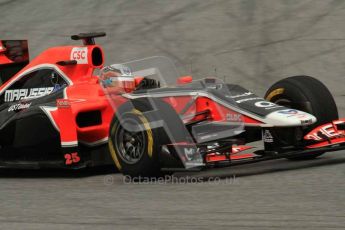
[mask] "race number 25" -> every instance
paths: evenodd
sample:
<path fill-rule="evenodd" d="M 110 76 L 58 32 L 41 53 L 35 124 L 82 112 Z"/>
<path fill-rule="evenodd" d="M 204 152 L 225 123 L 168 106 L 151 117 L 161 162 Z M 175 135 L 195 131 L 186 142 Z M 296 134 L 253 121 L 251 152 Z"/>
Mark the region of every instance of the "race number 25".
<path fill-rule="evenodd" d="M 66 165 L 70 165 L 76 163 L 78 163 L 80 161 L 80 157 L 79 157 L 77 152 L 73 153 L 69 153 L 64 155 L 66 161 L 65 162 Z"/>

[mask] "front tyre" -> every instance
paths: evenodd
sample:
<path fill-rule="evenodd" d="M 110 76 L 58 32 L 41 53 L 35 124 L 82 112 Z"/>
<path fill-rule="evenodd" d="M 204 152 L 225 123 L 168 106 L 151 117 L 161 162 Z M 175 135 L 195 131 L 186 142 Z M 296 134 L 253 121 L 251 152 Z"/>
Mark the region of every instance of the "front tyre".
<path fill-rule="evenodd" d="M 315 78 L 307 76 L 294 76 L 279 81 L 269 88 L 265 95 L 266 100 L 287 107 L 303 111 L 314 115 L 317 119 L 316 123 L 303 130 L 303 134 L 305 135 L 314 128 L 323 124 L 331 122 L 338 119 L 338 111 L 333 97 L 330 92 L 324 84 Z M 313 159 L 323 154 L 322 152 L 317 154 L 311 154 L 288 158 L 292 160 L 298 160 Z"/>
<path fill-rule="evenodd" d="M 124 104 L 117 110 L 110 125 L 109 142 L 109 150 L 117 168 L 125 175 L 132 177 L 133 179 L 141 177 L 158 177 L 164 175 L 161 171 L 162 163 L 162 146 L 172 143 L 187 141 L 185 133 L 185 127 L 179 116 L 169 104 L 157 99 L 137 99 Z M 156 127 L 152 127 L 151 124 L 156 124 Z M 165 125 L 158 125 L 160 122 Z M 164 172 L 165 174 L 170 172 Z"/>
<path fill-rule="evenodd" d="M 160 151 L 158 147 L 158 141 L 154 139 L 156 136 L 153 130 L 148 126 L 149 122 L 142 112 L 136 109 L 133 109 L 122 114 L 123 118 L 121 122 L 117 116 L 115 115 L 110 127 L 109 149 L 116 166 L 124 175 L 128 175 L 132 177 L 143 176 L 148 177 L 153 176 L 158 174 L 160 170 L 159 166 L 158 157 L 156 153 Z M 137 130 L 130 128 L 135 126 Z"/>

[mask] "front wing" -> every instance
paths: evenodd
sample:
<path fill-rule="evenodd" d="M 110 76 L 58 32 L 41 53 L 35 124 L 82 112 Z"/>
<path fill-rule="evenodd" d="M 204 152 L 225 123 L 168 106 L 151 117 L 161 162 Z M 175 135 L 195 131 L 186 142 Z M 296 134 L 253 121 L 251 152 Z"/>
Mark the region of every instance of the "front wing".
<path fill-rule="evenodd" d="M 210 149 L 204 148 L 207 146 L 199 146 L 195 147 L 195 145 L 186 143 L 178 143 L 173 145 L 174 148 L 169 148 L 169 150 L 179 149 L 179 153 L 183 153 L 186 155 L 180 160 L 193 162 L 193 158 L 195 159 L 201 155 L 203 159 L 203 163 L 194 168 L 182 169 L 183 170 L 192 170 L 216 167 L 226 167 L 235 165 L 246 164 L 282 158 L 291 158 L 299 156 L 315 155 L 320 153 L 337 151 L 341 150 L 345 150 L 345 119 L 340 119 L 320 126 L 314 129 L 305 136 L 304 139 L 306 141 L 307 145 L 303 147 L 297 147 L 282 149 L 282 152 L 276 151 L 258 150 L 248 153 L 248 150 L 251 150 L 255 147 L 249 146 L 226 144 Z M 170 168 L 163 168 L 163 170 L 174 170 Z"/>

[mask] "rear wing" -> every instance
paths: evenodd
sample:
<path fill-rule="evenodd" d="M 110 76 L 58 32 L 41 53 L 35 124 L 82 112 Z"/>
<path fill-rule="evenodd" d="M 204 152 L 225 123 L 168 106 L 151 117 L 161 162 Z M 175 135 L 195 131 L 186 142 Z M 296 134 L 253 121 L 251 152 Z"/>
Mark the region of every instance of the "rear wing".
<path fill-rule="evenodd" d="M 27 40 L 0 40 L 0 80 L 1 85 L 13 76 L 23 68 L 29 63 L 29 59 L 28 44 Z"/>

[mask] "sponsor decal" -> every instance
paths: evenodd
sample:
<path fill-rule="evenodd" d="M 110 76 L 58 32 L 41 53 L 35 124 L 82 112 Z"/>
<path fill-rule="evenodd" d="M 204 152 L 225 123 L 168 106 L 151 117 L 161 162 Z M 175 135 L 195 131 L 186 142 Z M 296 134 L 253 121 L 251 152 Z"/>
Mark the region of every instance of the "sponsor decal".
<path fill-rule="evenodd" d="M 74 47 L 71 52 L 70 60 L 76 60 L 78 64 L 88 64 L 88 51 L 87 47 Z"/>
<path fill-rule="evenodd" d="M 227 113 L 226 115 L 226 119 L 227 121 L 236 122 L 240 122 L 242 121 L 241 116 L 241 114 L 235 114 Z"/>
<path fill-rule="evenodd" d="M 267 110 L 279 108 L 283 107 L 284 106 L 277 105 L 276 106 L 270 107 L 265 108 L 265 110 Z"/>
<path fill-rule="evenodd" d="M 287 115 L 287 117 L 292 117 L 303 118 L 307 117 L 307 114 L 303 112 L 293 109 L 288 109 L 290 110 L 282 110 L 277 112 L 284 115 Z"/>
<path fill-rule="evenodd" d="M 266 100 L 270 101 L 272 98 L 276 96 L 284 93 L 284 88 L 280 88 L 276 89 L 269 94 L 266 98 Z"/>
<path fill-rule="evenodd" d="M 206 135 L 199 137 L 200 140 L 204 140 L 212 138 L 214 138 L 218 137 L 218 134 L 208 134 L 210 135 Z"/>
<path fill-rule="evenodd" d="M 309 125 L 313 123 L 313 120 L 309 118 L 308 114 L 304 112 L 293 109 L 290 109 L 286 110 L 282 110 L 277 112 L 280 114 L 286 115 L 286 117 L 291 118 L 289 117 L 294 117 L 301 120 L 301 125 Z"/>
<path fill-rule="evenodd" d="M 254 103 L 255 106 L 261 108 L 265 108 L 263 109 L 267 110 L 283 107 L 283 106 L 278 105 L 268 101 L 263 100 L 263 98 L 257 97 L 253 98 L 247 98 L 235 101 L 238 103 L 243 103 L 243 102 L 259 100 L 259 101 Z"/>
<path fill-rule="evenodd" d="M 192 161 L 197 151 L 195 148 L 184 148 L 184 154 L 187 160 L 191 161 L 191 159 Z"/>
<path fill-rule="evenodd" d="M 256 102 L 255 105 L 257 107 L 264 108 L 273 107 L 277 105 L 271 102 L 265 101 L 258 101 L 260 102 Z"/>
<path fill-rule="evenodd" d="M 234 99 L 236 98 L 249 96 L 254 94 L 251 92 L 247 92 L 242 94 L 231 96 L 226 96 Z"/>
<path fill-rule="evenodd" d="M 309 125 L 313 123 L 312 119 L 309 119 L 305 120 L 301 120 L 301 125 Z"/>
<path fill-rule="evenodd" d="M 271 102 L 265 101 L 258 101 L 260 102 L 256 102 L 255 105 L 256 107 L 263 108 L 266 110 L 268 110 L 283 107 L 281 106 Z"/>
<path fill-rule="evenodd" d="M 60 108 L 69 108 L 71 106 L 69 100 L 67 99 L 59 99 L 55 102 L 57 102 L 57 107 Z"/>
<path fill-rule="evenodd" d="M 30 99 L 40 97 L 47 95 L 49 95 L 54 89 L 54 87 L 47 87 L 43 88 L 38 88 L 24 89 L 20 89 L 6 90 L 5 92 L 4 101 L 7 102 L 17 101 L 23 99 Z"/>
<path fill-rule="evenodd" d="M 335 121 L 335 122 L 321 126 L 315 129 L 308 134 L 306 135 L 304 139 L 309 140 L 311 140 L 320 141 L 325 139 L 325 137 L 329 138 L 333 138 L 340 137 L 344 136 L 344 133 L 345 132 L 336 130 L 335 127 L 336 126 L 340 124 L 345 124 L 345 122 L 343 121 Z"/>
<path fill-rule="evenodd" d="M 258 97 L 254 97 L 256 98 L 248 98 L 235 101 L 238 103 L 241 103 L 249 101 L 258 100 L 262 100 L 262 98 Z"/>
<path fill-rule="evenodd" d="M 297 110 L 293 109 L 290 109 L 286 110 L 282 110 L 277 112 L 281 114 L 291 115 L 292 115 L 292 116 L 297 114 L 300 112 Z"/>
<path fill-rule="evenodd" d="M 31 103 L 18 103 L 20 104 L 15 104 L 9 107 L 8 112 L 20 110 L 26 109 L 30 107 L 31 105 Z"/>
<path fill-rule="evenodd" d="M 183 160 L 186 167 L 194 167 L 203 165 L 203 161 L 199 153 L 200 149 L 198 148 L 184 148 L 184 152 L 185 160 Z"/>
<path fill-rule="evenodd" d="M 183 147 L 183 149 L 186 160 L 190 161 L 195 160 L 201 159 L 200 156 L 199 151 L 200 153 L 200 148 L 187 147 Z"/>
<path fill-rule="evenodd" d="M 266 143 L 273 143 L 274 140 L 272 135 L 269 130 L 264 130 L 263 133 L 263 141 Z"/>

